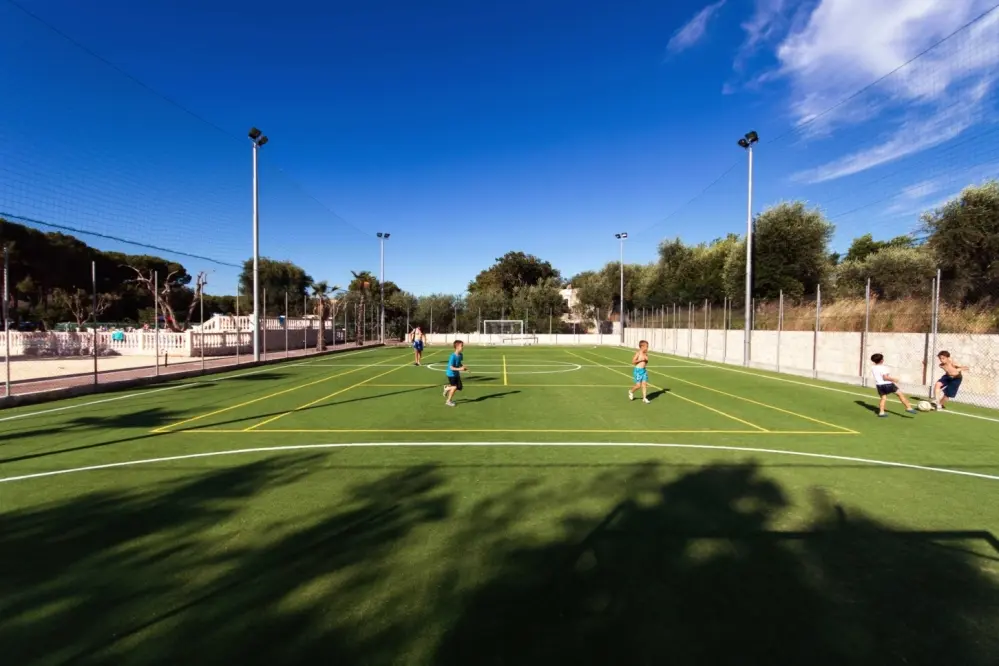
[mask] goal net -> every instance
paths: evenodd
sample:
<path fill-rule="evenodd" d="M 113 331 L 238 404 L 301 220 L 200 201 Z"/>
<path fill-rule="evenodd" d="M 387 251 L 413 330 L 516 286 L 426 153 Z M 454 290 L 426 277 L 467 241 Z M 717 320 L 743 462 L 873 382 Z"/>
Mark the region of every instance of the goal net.
<path fill-rule="evenodd" d="M 536 340 L 536 335 L 524 333 L 524 320 L 484 320 L 483 325 L 483 333 L 486 344 L 501 345 L 520 345 L 533 344 Z"/>

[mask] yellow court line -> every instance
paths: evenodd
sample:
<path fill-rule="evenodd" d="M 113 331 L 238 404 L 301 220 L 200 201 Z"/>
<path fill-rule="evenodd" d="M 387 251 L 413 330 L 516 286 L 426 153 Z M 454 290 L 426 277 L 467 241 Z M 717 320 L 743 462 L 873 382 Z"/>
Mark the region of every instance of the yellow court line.
<path fill-rule="evenodd" d="M 599 434 L 621 433 L 626 434 L 701 434 L 752 435 L 843 435 L 860 434 L 837 431 L 780 431 L 758 430 L 715 430 L 711 429 L 695 430 L 661 429 L 520 429 L 486 429 L 468 428 L 446 429 L 279 429 L 254 430 L 198 428 L 184 431 L 184 433 L 225 434 L 322 434 L 345 433 L 394 434 L 405 433 L 409 434 L 428 433 L 554 433 Z"/>
<path fill-rule="evenodd" d="M 506 356 L 504 355 L 502 356 L 503 374 L 503 382 L 504 386 L 508 386 Z"/>
<path fill-rule="evenodd" d="M 379 362 L 324 377 L 320 379 L 298 385 L 260 397 L 199 415 L 174 423 L 151 430 L 150 433 L 164 433 L 191 422 L 220 414 L 301 389 L 328 381 L 362 370 L 379 366 L 383 362 Z"/>
<path fill-rule="evenodd" d="M 308 408 L 348 391 L 366 384 L 373 380 L 404 368 L 412 367 L 410 363 L 396 366 L 389 370 L 334 392 L 328 395 L 262 421 L 248 427 L 244 431 L 248 432 L 298 411 Z M 438 352 L 431 352 L 431 355 Z"/>
<path fill-rule="evenodd" d="M 769 432 L 768 430 L 757 425 L 726 413 L 720 410 L 670 391 L 668 395 L 698 406 L 730 419 L 751 427 L 763 432 Z M 612 372 L 626 376 L 627 374 L 604 365 L 597 362 L 597 365 Z M 583 360 L 593 360 L 572 352 L 568 352 Z M 664 392 L 664 389 L 649 382 L 649 386 Z"/>
<path fill-rule="evenodd" d="M 857 432 L 848 428 L 816 419 L 803 414 L 761 402 L 741 396 L 729 393 L 693 382 L 672 376 L 665 373 L 659 372 L 658 374 L 673 380 L 735 399 L 741 400 L 756 405 L 770 409 L 803 419 L 828 427 L 835 428 L 851 434 L 857 434 Z M 602 355 L 601 358 L 609 358 Z"/>

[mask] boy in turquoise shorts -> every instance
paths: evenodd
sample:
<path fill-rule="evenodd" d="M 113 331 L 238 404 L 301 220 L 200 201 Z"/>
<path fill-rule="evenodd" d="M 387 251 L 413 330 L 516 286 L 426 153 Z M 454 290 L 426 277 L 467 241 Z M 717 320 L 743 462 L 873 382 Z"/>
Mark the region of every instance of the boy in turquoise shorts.
<path fill-rule="evenodd" d="M 634 366 L 633 373 L 634 386 L 629 391 L 629 400 L 634 400 L 634 392 L 640 388 L 642 389 L 643 403 L 650 403 L 647 396 L 648 378 L 647 366 L 648 362 L 648 341 L 642 340 L 639 344 L 639 348 L 631 359 Z"/>

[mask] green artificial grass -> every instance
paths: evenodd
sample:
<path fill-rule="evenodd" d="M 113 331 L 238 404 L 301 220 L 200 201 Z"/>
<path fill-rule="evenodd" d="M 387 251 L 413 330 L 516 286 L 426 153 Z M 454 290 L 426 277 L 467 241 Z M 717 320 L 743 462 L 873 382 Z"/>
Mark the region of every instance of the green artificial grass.
<path fill-rule="evenodd" d="M 875 391 L 656 354 L 650 367 L 652 403 L 628 402 L 630 349 L 467 347 L 465 387 L 455 408 L 444 407 L 442 371 L 449 348 L 430 346 L 419 369 L 406 349 L 367 350 L 154 387 L 0 412 L 0 652 L 9 664 L 579 664 L 997 664 L 999 648 L 999 413 L 955 405 L 954 413 L 906 414 L 893 398 L 888 419 L 875 419 Z"/>

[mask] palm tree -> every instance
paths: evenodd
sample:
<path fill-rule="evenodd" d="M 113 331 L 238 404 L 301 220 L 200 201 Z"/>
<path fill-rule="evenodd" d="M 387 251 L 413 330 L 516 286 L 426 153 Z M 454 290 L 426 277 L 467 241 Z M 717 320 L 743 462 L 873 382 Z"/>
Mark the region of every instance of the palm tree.
<path fill-rule="evenodd" d="M 325 351 L 325 323 L 328 314 L 334 318 L 334 331 L 335 326 L 336 300 L 331 297 L 336 293 L 341 290 L 339 286 L 330 287 L 326 280 L 312 283 L 313 296 L 315 307 L 315 312 L 319 320 L 319 332 L 317 338 L 317 352 L 321 352 Z"/>
<path fill-rule="evenodd" d="M 364 330 L 363 326 L 365 313 L 365 303 L 369 298 L 371 287 L 375 280 L 370 271 L 363 271 L 359 272 L 351 271 L 353 279 L 349 287 L 351 291 L 357 291 L 360 295 L 360 304 L 355 319 L 356 332 L 355 337 L 356 343 L 359 345 L 363 344 L 364 334 Z"/>

